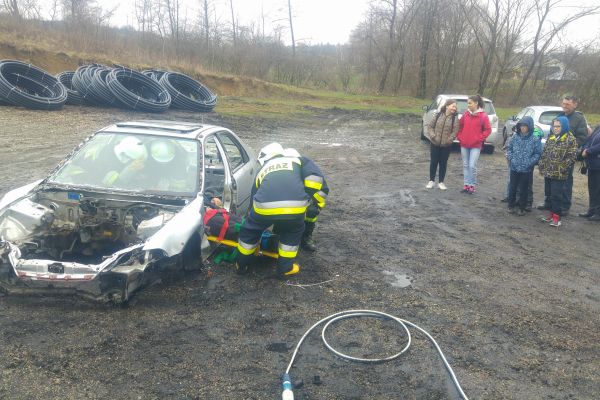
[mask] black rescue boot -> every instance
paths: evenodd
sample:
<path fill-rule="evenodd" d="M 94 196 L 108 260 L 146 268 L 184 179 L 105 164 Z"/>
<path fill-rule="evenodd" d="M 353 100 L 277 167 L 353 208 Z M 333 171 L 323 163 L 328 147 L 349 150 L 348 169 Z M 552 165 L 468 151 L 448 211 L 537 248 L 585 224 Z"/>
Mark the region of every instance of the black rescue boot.
<path fill-rule="evenodd" d="M 301 240 L 301 247 L 306 250 L 309 251 L 313 252 L 317 250 L 316 244 L 312 238 L 312 235 L 315 225 L 314 223 L 308 223 L 308 221 L 305 225 L 305 229 Z"/>

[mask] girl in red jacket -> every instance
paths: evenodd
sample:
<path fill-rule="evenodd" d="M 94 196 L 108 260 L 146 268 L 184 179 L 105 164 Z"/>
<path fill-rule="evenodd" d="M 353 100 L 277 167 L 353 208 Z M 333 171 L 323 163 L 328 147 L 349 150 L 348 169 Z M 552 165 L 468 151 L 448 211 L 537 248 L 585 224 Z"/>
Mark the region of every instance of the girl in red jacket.
<path fill-rule="evenodd" d="M 485 140 L 491 133 L 491 127 L 488 116 L 483 110 L 484 104 L 483 100 L 480 95 L 468 96 L 467 108 L 459 122 L 459 129 L 457 138 L 460 143 L 463 166 L 464 185 L 462 192 L 470 194 L 474 194 L 477 181 L 477 164 L 479 156 Z"/>

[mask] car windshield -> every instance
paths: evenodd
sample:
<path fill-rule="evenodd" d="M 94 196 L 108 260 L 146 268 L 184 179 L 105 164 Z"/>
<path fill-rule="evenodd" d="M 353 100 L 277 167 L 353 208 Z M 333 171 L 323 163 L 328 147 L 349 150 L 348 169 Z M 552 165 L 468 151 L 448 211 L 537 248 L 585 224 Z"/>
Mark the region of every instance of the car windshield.
<path fill-rule="evenodd" d="M 463 114 L 467 109 L 467 99 L 457 99 L 457 106 L 458 112 L 459 114 Z M 494 108 L 492 102 L 488 101 L 484 101 L 484 110 L 487 115 L 495 115 L 496 113 Z"/>
<path fill-rule="evenodd" d="M 147 135 L 101 132 L 95 135 L 80 148 L 48 180 L 52 183 L 81 185 L 113 190 L 136 191 L 144 193 L 189 196 L 197 193 L 200 182 L 198 175 L 198 144 L 195 140 Z"/>
<path fill-rule="evenodd" d="M 542 113 L 539 118 L 539 123 L 546 125 L 551 125 L 553 120 L 563 111 L 560 110 L 555 110 L 551 111 L 547 111 Z"/>

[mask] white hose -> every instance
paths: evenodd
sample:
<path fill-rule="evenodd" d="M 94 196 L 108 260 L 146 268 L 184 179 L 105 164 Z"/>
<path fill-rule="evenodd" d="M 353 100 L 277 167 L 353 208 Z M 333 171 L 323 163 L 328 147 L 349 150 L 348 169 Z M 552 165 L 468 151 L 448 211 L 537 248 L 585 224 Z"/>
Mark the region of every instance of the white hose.
<path fill-rule="evenodd" d="M 326 347 L 335 354 L 342 358 L 358 362 L 375 363 L 391 361 L 397 358 L 409 349 L 411 342 L 411 335 L 406 325 L 408 325 L 415 328 L 427 336 L 429 340 L 433 343 L 445 366 L 451 377 L 456 388 L 463 399 L 468 400 L 468 398 L 462 389 L 457 379 L 455 374 L 436 341 L 428 332 L 409 321 L 401 319 L 389 314 L 378 311 L 370 310 L 348 310 L 339 312 L 322 319 L 310 327 L 299 340 L 285 373 L 289 374 L 298 352 L 302 344 L 311 331 L 319 325 L 327 321 L 322 330 L 321 337 Z M 333 323 L 346 318 L 359 318 L 357 317 L 386 318 L 392 320 L 400 324 L 407 334 L 407 345 L 399 352 L 386 358 L 372 359 L 361 358 L 349 356 L 340 352 L 335 349 L 327 342 L 325 333 L 328 327 Z"/>

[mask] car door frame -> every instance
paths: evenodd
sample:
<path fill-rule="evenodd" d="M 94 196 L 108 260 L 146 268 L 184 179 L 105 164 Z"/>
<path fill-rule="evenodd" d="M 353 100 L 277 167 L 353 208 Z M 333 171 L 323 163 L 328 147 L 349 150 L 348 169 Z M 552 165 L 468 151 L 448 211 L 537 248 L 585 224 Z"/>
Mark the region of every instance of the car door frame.
<path fill-rule="evenodd" d="M 250 204 L 252 186 L 256 174 L 258 170 L 258 166 L 252 164 L 252 158 L 245 147 L 233 132 L 223 129 L 216 132 L 217 139 L 223 149 L 229 165 L 236 197 L 235 207 L 237 212 L 245 213 L 248 209 Z M 244 163 L 234 169 L 223 141 L 222 136 L 229 138 L 240 152 Z M 240 193 L 247 192 L 247 196 L 242 199 Z M 250 187 L 244 187 L 248 185 Z"/>

